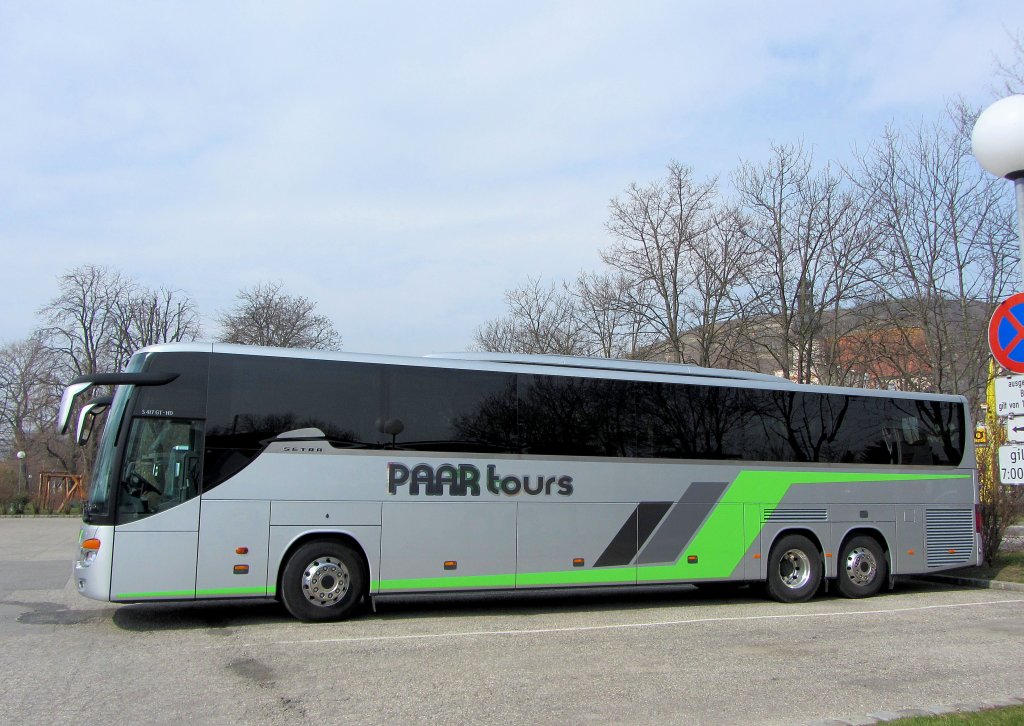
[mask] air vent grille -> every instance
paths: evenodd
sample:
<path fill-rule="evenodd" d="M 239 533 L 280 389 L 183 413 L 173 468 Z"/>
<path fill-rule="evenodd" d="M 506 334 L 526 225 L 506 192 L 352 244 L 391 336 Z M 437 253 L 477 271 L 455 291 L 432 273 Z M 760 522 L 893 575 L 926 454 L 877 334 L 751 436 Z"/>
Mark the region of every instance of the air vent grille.
<path fill-rule="evenodd" d="M 823 522 L 827 521 L 827 508 L 772 508 L 763 510 L 763 523 L 788 522 Z"/>
<path fill-rule="evenodd" d="M 973 509 L 952 509 L 946 510 L 930 509 L 925 512 L 926 524 L 927 567 L 948 567 L 966 564 L 971 560 L 975 545 L 975 519 Z"/>

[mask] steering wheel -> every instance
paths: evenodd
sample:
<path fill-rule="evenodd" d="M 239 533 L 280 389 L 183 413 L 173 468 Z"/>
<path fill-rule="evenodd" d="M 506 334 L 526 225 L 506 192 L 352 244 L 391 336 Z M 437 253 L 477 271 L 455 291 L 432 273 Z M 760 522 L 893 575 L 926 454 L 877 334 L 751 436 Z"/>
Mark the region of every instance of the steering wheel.
<path fill-rule="evenodd" d="M 126 479 L 122 480 L 122 485 L 125 491 L 130 495 L 138 498 L 142 496 L 143 490 L 147 483 L 145 479 L 138 474 L 133 472 Z"/>

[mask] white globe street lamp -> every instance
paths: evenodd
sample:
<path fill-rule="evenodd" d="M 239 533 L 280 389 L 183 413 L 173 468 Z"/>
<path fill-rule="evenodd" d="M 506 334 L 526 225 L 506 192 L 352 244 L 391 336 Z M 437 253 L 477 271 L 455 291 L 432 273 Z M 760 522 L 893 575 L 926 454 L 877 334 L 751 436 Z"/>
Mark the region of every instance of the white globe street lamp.
<path fill-rule="evenodd" d="M 997 101 L 982 112 L 975 124 L 972 135 L 972 151 L 981 166 L 992 174 L 1012 180 L 1015 186 L 1020 240 L 1020 259 L 1022 279 L 1024 284 L 1024 95 L 1016 94 Z"/>
<path fill-rule="evenodd" d="M 27 492 L 26 473 L 26 462 L 25 460 L 27 455 L 25 451 L 18 451 L 15 456 L 19 461 L 19 493 Z"/>

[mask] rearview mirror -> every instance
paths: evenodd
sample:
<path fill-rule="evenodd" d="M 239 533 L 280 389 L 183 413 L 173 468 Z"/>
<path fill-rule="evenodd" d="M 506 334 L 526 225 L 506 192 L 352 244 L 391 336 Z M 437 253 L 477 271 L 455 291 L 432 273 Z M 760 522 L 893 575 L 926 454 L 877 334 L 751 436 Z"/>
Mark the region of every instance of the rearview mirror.
<path fill-rule="evenodd" d="M 107 409 L 113 400 L 113 396 L 105 396 L 93 399 L 84 405 L 79 415 L 78 425 L 75 436 L 75 443 L 80 446 L 88 442 L 96 419 L 101 413 Z"/>

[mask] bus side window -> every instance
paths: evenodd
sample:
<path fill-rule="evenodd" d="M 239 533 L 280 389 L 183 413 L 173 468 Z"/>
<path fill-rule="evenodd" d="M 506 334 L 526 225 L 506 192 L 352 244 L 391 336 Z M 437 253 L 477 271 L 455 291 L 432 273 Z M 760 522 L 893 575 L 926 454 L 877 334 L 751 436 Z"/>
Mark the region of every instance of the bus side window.
<path fill-rule="evenodd" d="M 202 423 L 195 421 L 181 421 L 153 418 L 135 418 L 132 423 L 122 470 L 118 499 L 118 523 L 138 520 L 187 501 L 198 494 L 199 456 L 202 445 Z"/>

